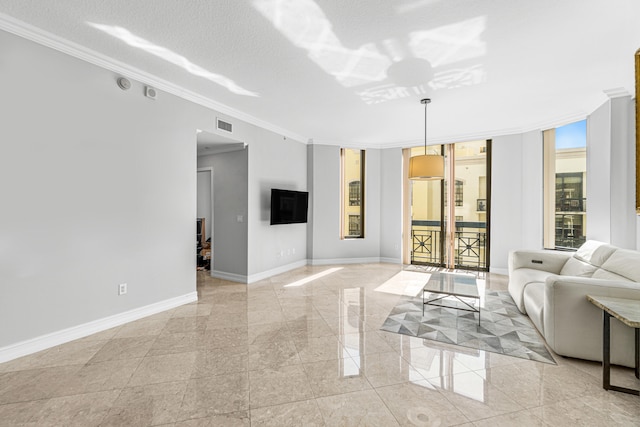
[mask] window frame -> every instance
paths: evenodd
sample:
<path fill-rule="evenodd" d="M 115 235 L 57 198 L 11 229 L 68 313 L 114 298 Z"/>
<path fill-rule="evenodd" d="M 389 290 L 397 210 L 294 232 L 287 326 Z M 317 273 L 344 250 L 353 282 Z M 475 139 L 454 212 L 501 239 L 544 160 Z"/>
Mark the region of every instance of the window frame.
<path fill-rule="evenodd" d="M 366 184 L 365 180 L 366 162 L 366 150 L 355 148 L 340 148 L 340 240 L 353 239 L 363 239 L 365 236 L 365 229 L 366 225 L 365 218 L 365 196 Z M 360 155 L 359 168 L 359 180 L 350 175 L 348 176 L 346 169 L 346 150 L 359 151 Z M 352 235 L 350 232 L 350 220 L 351 216 L 360 216 L 360 233 Z M 359 204 L 352 204 L 351 190 L 354 182 L 359 182 Z M 353 211 L 353 208 L 359 208 L 357 212 Z"/>
<path fill-rule="evenodd" d="M 556 128 L 543 130 L 543 247 L 550 250 L 567 251 L 576 251 L 586 236 L 579 236 L 577 240 L 572 234 L 571 239 L 576 239 L 573 244 L 577 246 L 565 245 L 567 236 L 564 236 L 565 226 L 565 217 L 571 217 L 568 222 L 572 224 L 571 229 L 583 232 L 587 224 L 587 212 L 586 187 L 588 183 L 587 170 L 581 171 L 568 171 L 558 172 L 558 166 L 557 162 L 558 152 L 556 145 Z M 576 210 L 563 210 L 562 206 L 558 206 L 558 202 L 563 203 L 564 200 L 577 200 L 576 196 L 569 199 L 558 196 L 558 191 L 565 189 L 565 181 L 569 178 L 579 178 L 581 190 L 575 192 L 581 196 Z M 588 154 L 588 141 L 585 143 L 585 159 Z M 579 221 L 574 221 L 576 214 L 581 216 Z M 561 188 L 557 187 L 560 182 Z"/>

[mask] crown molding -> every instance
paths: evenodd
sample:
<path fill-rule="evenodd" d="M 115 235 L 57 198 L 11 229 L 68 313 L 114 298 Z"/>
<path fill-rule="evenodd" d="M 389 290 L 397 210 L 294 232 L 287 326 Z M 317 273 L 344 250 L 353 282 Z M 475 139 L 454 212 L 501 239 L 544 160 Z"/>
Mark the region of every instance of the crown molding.
<path fill-rule="evenodd" d="M 73 42 L 2 13 L 0 13 L 0 29 L 39 44 L 124 76 L 202 106 L 245 122 L 301 142 L 307 141 L 309 137 L 304 137 L 295 133 L 221 103 L 177 85 L 152 74 Z"/>
<path fill-rule="evenodd" d="M 496 129 L 487 131 L 464 134 L 457 134 L 449 136 L 430 139 L 427 146 L 432 146 L 455 143 L 492 139 L 503 136 L 527 133 L 532 131 L 549 129 L 559 127 L 569 123 L 583 120 L 588 116 L 584 113 L 578 113 L 524 127 Z M 424 139 L 417 139 L 391 142 L 374 144 L 370 143 L 359 143 L 316 140 L 309 142 L 310 145 L 323 145 L 344 147 L 362 149 L 377 149 L 408 148 L 422 146 L 424 145 Z"/>
<path fill-rule="evenodd" d="M 588 115 L 587 113 L 580 111 L 571 114 L 521 127 L 496 129 L 479 132 L 461 134 L 457 134 L 429 139 L 428 146 L 432 146 L 445 144 L 492 139 L 503 136 L 527 133 L 532 131 L 549 129 L 559 127 L 567 124 L 586 119 Z M 424 145 L 424 139 L 417 139 L 376 143 L 337 141 L 331 141 L 318 139 L 314 139 L 307 142 L 311 145 L 319 145 L 336 146 L 361 149 L 378 149 L 401 148 L 410 148 Z"/>
<path fill-rule="evenodd" d="M 627 96 L 631 96 L 631 95 L 627 89 L 623 87 L 618 87 L 620 88 L 615 88 L 607 89 L 603 91 L 605 95 L 606 95 L 611 99 L 613 99 Z"/>

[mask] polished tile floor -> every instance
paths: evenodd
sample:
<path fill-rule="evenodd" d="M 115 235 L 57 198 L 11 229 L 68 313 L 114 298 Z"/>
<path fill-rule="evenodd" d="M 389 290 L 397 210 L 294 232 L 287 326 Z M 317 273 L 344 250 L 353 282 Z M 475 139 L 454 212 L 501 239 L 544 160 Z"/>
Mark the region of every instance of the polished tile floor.
<path fill-rule="evenodd" d="M 640 426 L 640 397 L 602 390 L 600 364 L 556 357 L 557 366 L 418 339 L 378 330 L 401 295 L 376 291 L 399 274 L 403 267 L 386 263 L 339 266 L 308 266 L 248 286 L 210 278 L 203 272 L 198 273 L 199 301 L 73 342 L 0 365 L 0 426 L 136 426 L 159 425 L 192 426 L 364 426 L 425 425 L 510 426 L 573 425 Z M 631 387 L 640 387 L 630 369 L 614 369 L 612 382 Z M 487 274 L 486 288 L 506 290 L 507 277 Z"/>

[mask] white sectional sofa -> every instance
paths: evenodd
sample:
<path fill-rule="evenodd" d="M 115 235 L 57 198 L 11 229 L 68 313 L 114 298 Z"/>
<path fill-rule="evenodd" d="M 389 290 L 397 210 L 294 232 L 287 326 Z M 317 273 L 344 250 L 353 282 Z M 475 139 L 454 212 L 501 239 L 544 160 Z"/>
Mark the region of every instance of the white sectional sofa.
<path fill-rule="evenodd" d="M 519 250 L 511 252 L 509 258 L 509 291 L 520 311 L 528 315 L 551 349 L 559 355 L 597 361 L 602 361 L 602 336 L 603 330 L 602 311 L 587 300 L 586 295 L 603 296 L 640 300 L 640 252 L 622 249 L 598 241 L 588 241 L 575 252 L 568 252 L 545 250 Z M 633 330 L 612 317 L 611 324 L 611 363 L 630 367 L 634 366 L 634 339 Z"/>

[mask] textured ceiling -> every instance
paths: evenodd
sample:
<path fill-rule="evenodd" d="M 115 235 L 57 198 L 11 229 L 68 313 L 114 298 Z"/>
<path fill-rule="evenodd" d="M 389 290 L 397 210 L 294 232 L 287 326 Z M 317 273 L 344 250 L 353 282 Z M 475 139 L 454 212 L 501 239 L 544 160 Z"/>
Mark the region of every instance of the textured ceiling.
<path fill-rule="evenodd" d="M 419 145 L 424 133 L 424 111 L 419 99 L 429 96 L 429 143 L 459 141 L 557 125 L 585 117 L 607 99 L 604 90 L 633 93 L 633 55 L 640 45 L 640 0 L 208 0 L 113 0 L 109 1 L 69 0 L 0 0 L 0 28 L 8 29 L 7 23 L 39 29 L 98 53 L 223 106 L 226 113 L 254 121 L 301 139 L 324 143 L 373 146 Z"/>

